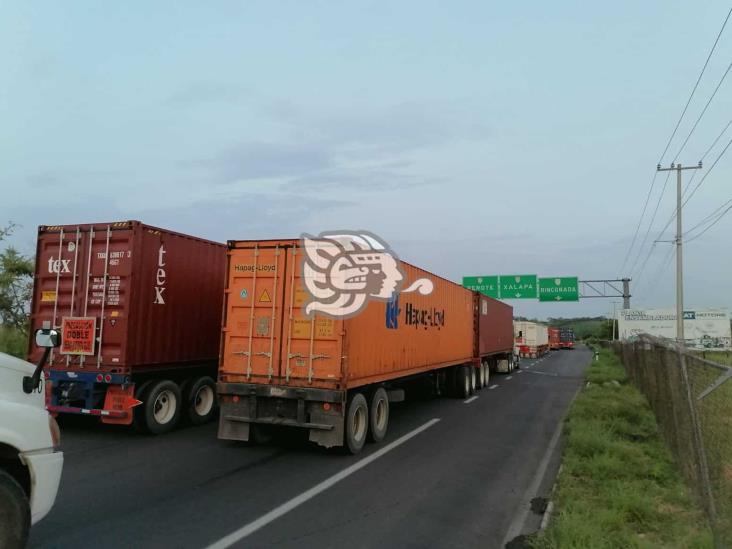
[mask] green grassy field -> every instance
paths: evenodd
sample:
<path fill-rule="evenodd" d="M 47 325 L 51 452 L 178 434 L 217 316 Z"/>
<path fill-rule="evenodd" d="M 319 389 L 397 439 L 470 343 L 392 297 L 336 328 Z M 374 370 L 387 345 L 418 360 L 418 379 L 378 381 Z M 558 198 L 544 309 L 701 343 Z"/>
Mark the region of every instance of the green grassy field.
<path fill-rule="evenodd" d="M 732 366 L 732 351 L 699 351 L 695 353 L 707 360 L 727 365 Z"/>
<path fill-rule="evenodd" d="M 21 358 L 25 358 L 27 346 L 27 335 L 17 329 L 4 325 L 0 325 L 0 351 Z"/>
<path fill-rule="evenodd" d="M 587 376 L 590 385 L 581 392 L 571 408 L 566 423 L 566 445 L 563 457 L 563 466 L 554 496 L 556 508 L 547 530 L 531 540 L 533 547 L 562 549 L 651 547 L 704 548 L 713 546 L 712 535 L 701 509 L 685 485 L 659 432 L 655 418 L 644 397 L 630 384 L 616 356 L 607 350 L 600 350 L 600 361 L 592 363 Z"/>

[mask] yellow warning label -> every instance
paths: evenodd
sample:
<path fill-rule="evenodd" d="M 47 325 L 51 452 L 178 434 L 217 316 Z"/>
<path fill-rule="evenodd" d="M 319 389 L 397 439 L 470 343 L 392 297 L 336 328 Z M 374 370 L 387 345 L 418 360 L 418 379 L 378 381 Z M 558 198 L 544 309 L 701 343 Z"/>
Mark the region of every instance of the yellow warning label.
<path fill-rule="evenodd" d="M 55 291 L 44 291 L 42 292 L 41 301 L 44 302 L 54 302 L 56 299 L 56 295 L 57 295 Z"/>
<path fill-rule="evenodd" d="M 268 303 L 271 302 L 271 298 L 267 290 L 268 289 L 264 289 L 259 299 L 260 302 L 264 302 Z"/>
<path fill-rule="evenodd" d="M 119 315 L 119 311 L 112 311 L 111 313 L 111 317 L 118 317 Z"/>
<path fill-rule="evenodd" d="M 296 287 L 294 301 L 294 307 L 302 307 L 305 303 L 310 301 L 310 296 L 309 292 L 305 289 L 301 287 Z"/>
<path fill-rule="evenodd" d="M 316 338 L 328 338 L 333 336 L 334 330 L 334 323 L 333 319 L 323 318 L 317 318 L 314 327 L 315 331 L 313 335 Z M 293 319 L 292 333 L 292 337 L 297 338 L 309 338 L 311 333 L 312 325 L 312 321 L 308 319 L 300 318 Z"/>

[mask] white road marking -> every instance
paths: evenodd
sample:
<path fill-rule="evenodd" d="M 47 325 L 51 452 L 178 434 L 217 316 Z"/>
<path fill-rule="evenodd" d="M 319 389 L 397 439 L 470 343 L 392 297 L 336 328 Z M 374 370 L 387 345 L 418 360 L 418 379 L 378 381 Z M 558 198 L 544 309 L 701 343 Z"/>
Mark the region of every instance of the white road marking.
<path fill-rule="evenodd" d="M 206 549 L 225 549 L 247 537 L 301 505 L 353 474 L 437 423 L 440 419 L 434 418 L 373 453 L 316 485 L 228 535 L 210 545 Z"/>
<path fill-rule="evenodd" d="M 523 370 L 520 370 L 516 372 L 518 374 L 523 373 Z"/>
<path fill-rule="evenodd" d="M 464 402 L 465 404 L 470 403 L 477 399 L 478 397 L 479 396 L 474 396 L 464 400 Z"/>
<path fill-rule="evenodd" d="M 504 379 L 508 380 L 512 379 L 512 376 L 508 376 Z"/>
<path fill-rule="evenodd" d="M 500 385 L 495 384 L 489 387 L 490 390 L 491 388 L 491 390 L 496 388 Z"/>

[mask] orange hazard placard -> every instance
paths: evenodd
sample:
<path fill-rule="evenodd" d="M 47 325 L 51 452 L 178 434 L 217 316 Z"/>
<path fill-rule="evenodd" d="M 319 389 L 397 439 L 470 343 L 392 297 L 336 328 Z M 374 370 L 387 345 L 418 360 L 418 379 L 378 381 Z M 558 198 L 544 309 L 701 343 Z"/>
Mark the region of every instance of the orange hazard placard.
<path fill-rule="evenodd" d="M 62 337 L 60 354 L 86 355 L 93 355 L 96 329 L 96 317 L 64 317 L 62 320 Z"/>

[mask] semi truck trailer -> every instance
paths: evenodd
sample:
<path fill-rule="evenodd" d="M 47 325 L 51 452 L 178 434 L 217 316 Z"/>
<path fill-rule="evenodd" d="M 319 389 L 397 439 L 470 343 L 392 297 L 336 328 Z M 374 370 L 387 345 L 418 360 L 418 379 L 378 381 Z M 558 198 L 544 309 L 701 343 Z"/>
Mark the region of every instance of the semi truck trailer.
<path fill-rule="evenodd" d="M 61 346 L 51 351 L 47 368 L 46 394 L 48 410 L 54 414 L 77 414 L 100 417 L 102 424 L 134 424 L 142 430 L 155 434 L 172 430 L 182 416 L 197 424 L 212 419 L 216 406 L 215 382 L 218 357 L 227 250 L 226 245 L 131 221 L 120 222 L 39 227 L 31 315 L 31 332 L 47 324 L 61 332 Z M 30 361 L 37 362 L 40 353 L 35 346 L 29 346 Z"/>
<path fill-rule="evenodd" d="M 515 344 L 520 357 L 535 358 L 542 356 L 548 352 L 549 348 L 549 332 L 547 326 L 538 323 L 525 321 L 518 321 L 514 323 L 514 330 Z"/>
<path fill-rule="evenodd" d="M 404 400 L 410 381 L 427 381 L 437 393 L 465 397 L 487 385 L 490 368 L 510 370 L 514 367 L 512 347 L 512 308 L 408 263 L 398 261 L 407 281 L 428 279 L 434 288 L 430 294 L 398 293 L 387 301 L 370 301 L 360 313 L 344 319 L 317 313 L 306 316 L 302 307 L 311 298 L 303 279 L 303 252 L 299 240 L 274 240 L 266 241 L 229 241 L 229 248 L 218 390 L 220 405 L 218 438 L 255 442 L 267 437 L 267 430 L 274 425 L 308 430 L 309 440 L 326 447 L 345 447 L 350 453 L 359 453 L 367 439 L 379 443 L 388 431 L 390 402 Z"/>

